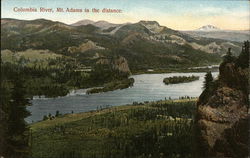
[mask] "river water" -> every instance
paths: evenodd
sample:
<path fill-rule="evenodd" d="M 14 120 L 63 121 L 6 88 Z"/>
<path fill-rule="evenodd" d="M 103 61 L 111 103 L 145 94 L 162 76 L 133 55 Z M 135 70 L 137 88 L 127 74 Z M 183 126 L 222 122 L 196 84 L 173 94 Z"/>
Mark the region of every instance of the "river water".
<path fill-rule="evenodd" d="M 32 101 L 32 106 L 28 107 L 28 109 L 32 115 L 25 120 L 30 123 L 37 121 L 42 120 L 43 116 L 50 114 L 54 115 L 58 109 L 62 114 L 74 112 L 75 113 L 84 112 L 97 109 L 97 107 L 109 105 L 116 106 L 120 105 L 131 104 L 134 102 L 139 102 L 150 101 L 163 100 L 170 97 L 173 99 L 179 98 L 180 96 L 184 96 L 197 97 L 201 94 L 205 73 L 167 73 L 163 74 L 146 74 L 136 75 L 130 76 L 136 80 L 133 87 L 121 90 L 117 90 L 108 92 L 86 95 L 86 89 L 84 89 L 73 91 L 65 97 L 51 98 L 34 98 Z M 199 80 L 187 83 L 174 84 L 170 85 L 166 85 L 162 82 L 165 77 L 178 76 L 192 76 L 190 75 L 200 76 Z M 213 76 L 216 77 L 218 76 L 218 72 L 212 72 Z"/>

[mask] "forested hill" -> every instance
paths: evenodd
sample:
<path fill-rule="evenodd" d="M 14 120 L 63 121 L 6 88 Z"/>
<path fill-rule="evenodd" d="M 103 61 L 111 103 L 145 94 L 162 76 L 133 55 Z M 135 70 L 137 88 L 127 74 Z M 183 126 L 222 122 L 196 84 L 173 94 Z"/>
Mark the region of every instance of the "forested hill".
<path fill-rule="evenodd" d="M 198 66 L 214 64 L 218 64 L 221 60 L 221 55 L 226 53 L 227 48 L 232 47 L 233 53 L 237 53 L 240 49 L 240 43 L 223 40 L 204 38 L 195 38 L 183 33 L 171 29 L 164 26 L 160 26 L 156 21 L 142 21 L 133 24 L 111 25 L 106 29 L 89 24 L 85 25 L 68 25 L 60 22 L 43 19 L 31 20 L 27 21 L 14 19 L 1 19 L 1 50 L 8 50 L 15 52 L 26 51 L 27 49 L 40 50 L 47 50 L 68 57 L 72 57 L 86 66 L 93 66 L 99 58 L 109 58 L 115 56 L 123 56 L 128 62 L 129 66 L 132 71 L 142 70 L 146 70 L 149 68 L 159 69 L 164 68 L 172 68 Z"/>
<path fill-rule="evenodd" d="M 205 89 L 199 98 L 198 105 L 197 119 L 196 120 L 198 140 L 198 152 L 200 152 L 200 157 L 224 157 L 243 158 L 249 156 L 249 112 L 249 99 L 248 101 L 249 87 L 249 41 L 244 43 L 241 54 L 237 57 L 232 56 L 230 49 L 224 59 L 224 60 L 219 69 L 220 70 L 219 79 L 214 80 L 209 72 L 206 76 L 206 81 L 204 87 Z"/>

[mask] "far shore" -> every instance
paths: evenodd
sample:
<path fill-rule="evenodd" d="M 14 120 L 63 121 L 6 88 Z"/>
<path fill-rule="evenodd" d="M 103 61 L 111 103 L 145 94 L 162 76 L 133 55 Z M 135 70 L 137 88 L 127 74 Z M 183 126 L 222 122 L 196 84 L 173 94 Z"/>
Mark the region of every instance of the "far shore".
<path fill-rule="evenodd" d="M 218 72 L 219 70 L 219 68 L 218 67 L 214 67 L 202 68 L 194 67 L 194 69 L 190 68 L 180 69 L 152 69 L 144 70 L 132 71 L 133 76 L 134 75 L 147 74 L 153 74 L 170 73 L 194 73 L 207 72 L 209 71 L 214 72 Z"/>

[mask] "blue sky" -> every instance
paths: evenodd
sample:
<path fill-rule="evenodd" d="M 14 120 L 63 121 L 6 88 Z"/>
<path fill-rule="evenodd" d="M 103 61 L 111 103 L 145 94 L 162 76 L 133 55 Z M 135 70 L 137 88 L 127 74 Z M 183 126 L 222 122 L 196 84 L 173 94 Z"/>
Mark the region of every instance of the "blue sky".
<path fill-rule="evenodd" d="M 136 22 L 140 20 L 153 20 L 157 21 L 162 25 L 175 29 L 182 30 L 186 30 L 195 29 L 203 25 L 211 24 L 224 29 L 231 29 L 236 30 L 249 29 L 250 8 L 248 0 L 205 0 L 177 0 L 179 1 L 171 0 L 96 0 L 2 0 L 2 11 L 1 9 L 2 18 L 8 18 L 25 19 L 29 20 L 33 19 L 42 18 L 59 21 L 70 24 L 83 19 L 88 19 L 96 21 L 100 20 L 104 20 L 115 23 Z M 87 9 L 96 8 L 101 9 L 105 8 L 118 9 L 122 9 L 122 13 L 65 13 L 43 13 L 39 12 L 35 13 L 19 12 L 13 12 L 13 7 L 24 8 L 34 7 L 38 9 L 41 7 L 57 9 L 55 8 L 76 8 L 80 9 L 89 8 Z"/>

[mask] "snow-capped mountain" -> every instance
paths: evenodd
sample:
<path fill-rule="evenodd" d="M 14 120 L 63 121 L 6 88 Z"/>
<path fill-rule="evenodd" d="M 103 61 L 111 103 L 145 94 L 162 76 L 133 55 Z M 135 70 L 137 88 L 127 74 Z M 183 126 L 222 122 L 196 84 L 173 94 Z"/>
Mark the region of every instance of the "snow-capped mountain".
<path fill-rule="evenodd" d="M 206 25 L 201 27 L 194 31 L 220 31 L 220 28 L 217 27 L 212 25 Z"/>

